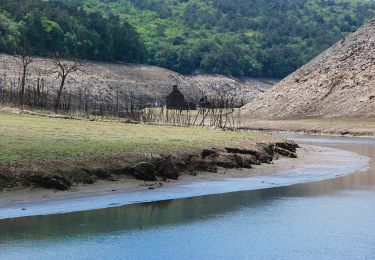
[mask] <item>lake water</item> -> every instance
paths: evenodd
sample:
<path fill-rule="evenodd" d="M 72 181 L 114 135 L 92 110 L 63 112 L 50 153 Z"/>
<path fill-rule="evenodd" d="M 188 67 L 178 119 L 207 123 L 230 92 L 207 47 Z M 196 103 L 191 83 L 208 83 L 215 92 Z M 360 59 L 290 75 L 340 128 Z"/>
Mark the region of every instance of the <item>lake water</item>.
<path fill-rule="evenodd" d="M 81 212 L 40 216 L 4 219 L 0 221 L 0 259 L 375 259 L 375 164 L 372 160 L 368 170 L 326 180 L 294 185 L 228 193 L 154 202 Z M 363 138 L 289 136 L 298 142 L 345 150 L 375 159 L 375 140 Z M 318 166 L 315 173 L 320 174 Z"/>

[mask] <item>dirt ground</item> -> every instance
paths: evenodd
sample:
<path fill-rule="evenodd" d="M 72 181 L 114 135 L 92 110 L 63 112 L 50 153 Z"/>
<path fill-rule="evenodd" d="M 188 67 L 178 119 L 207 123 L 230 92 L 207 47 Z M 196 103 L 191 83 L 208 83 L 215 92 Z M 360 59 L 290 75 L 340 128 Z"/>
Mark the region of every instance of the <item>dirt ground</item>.
<path fill-rule="evenodd" d="M 71 91 L 74 96 L 78 96 L 81 93 L 88 93 L 90 96 L 95 97 L 97 102 L 103 102 L 112 101 L 118 94 L 120 98 L 120 103 L 128 103 L 131 95 L 135 102 L 149 103 L 158 102 L 165 103 L 165 98 L 172 90 L 173 85 L 178 85 L 179 90 L 185 95 L 186 99 L 193 101 L 197 101 L 204 95 L 211 96 L 215 96 L 224 90 L 229 92 L 246 102 L 252 99 L 258 94 L 263 92 L 275 84 L 278 81 L 273 79 L 235 78 L 218 75 L 195 75 L 185 76 L 175 72 L 162 68 L 153 66 L 137 64 L 122 64 L 82 61 L 83 66 L 81 67 L 79 72 L 72 74 L 65 86 L 65 91 L 69 93 Z M 29 68 L 26 85 L 32 87 L 36 86 L 38 79 L 43 79 L 49 93 L 56 92 L 59 85 L 59 80 L 53 70 L 53 61 L 49 59 L 35 57 Z M 12 86 L 16 86 L 20 82 L 21 61 L 14 56 L 6 55 L 0 55 L 0 91 L 4 86 L 8 89 Z"/>
<path fill-rule="evenodd" d="M 308 63 L 278 83 L 269 91 L 257 97 L 244 108 L 249 117 L 256 118 L 278 119 L 301 118 L 375 118 L 375 91 L 374 87 L 375 81 L 375 53 L 374 49 L 375 41 L 375 18 L 368 23 L 362 26 L 355 33 L 350 34 Z M 366 126 L 362 131 L 368 131 Z"/>
<path fill-rule="evenodd" d="M 283 131 L 298 132 L 316 134 L 341 135 L 364 136 L 375 136 L 375 119 L 309 119 L 287 120 L 276 120 L 254 119 L 246 118 L 242 124 L 242 128 L 248 130 L 273 131 Z"/>

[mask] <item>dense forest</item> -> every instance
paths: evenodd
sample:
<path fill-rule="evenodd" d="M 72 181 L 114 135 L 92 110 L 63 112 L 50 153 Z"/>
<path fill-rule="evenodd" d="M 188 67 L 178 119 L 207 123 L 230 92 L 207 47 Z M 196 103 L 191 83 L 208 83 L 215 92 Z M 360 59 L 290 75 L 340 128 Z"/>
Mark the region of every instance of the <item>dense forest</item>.
<path fill-rule="evenodd" d="M 57 52 L 70 56 L 102 61 L 140 62 L 160 66 L 185 74 L 197 72 L 217 73 L 236 76 L 269 77 L 281 78 L 293 71 L 327 48 L 333 43 L 355 29 L 375 15 L 375 2 L 367 0 L 187 0 L 27 0 L 0 0 L 0 52 L 15 53 L 26 47 L 33 54 L 47 56 Z"/>
<path fill-rule="evenodd" d="M 198 71 L 227 74 L 238 76 L 256 76 L 280 78 L 292 72 L 348 33 L 353 31 L 367 20 L 375 16 L 375 2 L 366 0 L 64 0 L 84 3 L 86 10 L 92 11 L 101 10 L 106 14 L 115 13 L 134 26 L 141 35 L 147 49 L 149 63 L 184 73 L 190 73 Z"/>
<path fill-rule="evenodd" d="M 135 29 L 131 25 L 125 21 L 120 21 L 119 17 L 114 15 L 104 15 L 99 12 L 86 12 L 82 6 L 69 4 L 58 1 L 28 0 L 0 0 L 0 52 L 17 53 L 26 51 L 30 54 L 34 55 L 49 56 L 55 55 L 103 61 L 144 62 L 146 59 L 146 50 L 143 43 Z"/>

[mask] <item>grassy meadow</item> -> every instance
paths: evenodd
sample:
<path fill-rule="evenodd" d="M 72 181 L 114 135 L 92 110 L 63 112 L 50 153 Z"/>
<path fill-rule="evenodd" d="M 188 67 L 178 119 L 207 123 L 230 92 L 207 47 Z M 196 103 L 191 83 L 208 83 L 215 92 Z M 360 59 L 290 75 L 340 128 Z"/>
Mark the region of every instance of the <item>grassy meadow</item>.
<path fill-rule="evenodd" d="M 202 127 L 186 127 L 160 126 L 137 124 L 130 124 L 114 121 L 98 121 L 63 119 L 26 115 L 0 114 L 0 162 L 4 163 L 31 160 L 68 159 L 75 159 L 89 156 L 125 153 L 153 153 L 171 151 L 182 151 L 197 148 L 202 148 L 215 145 L 222 145 L 239 144 L 249 141 L 258 141 L 270 138 L 262 134 L 240 132 L 218 131 Z"/>

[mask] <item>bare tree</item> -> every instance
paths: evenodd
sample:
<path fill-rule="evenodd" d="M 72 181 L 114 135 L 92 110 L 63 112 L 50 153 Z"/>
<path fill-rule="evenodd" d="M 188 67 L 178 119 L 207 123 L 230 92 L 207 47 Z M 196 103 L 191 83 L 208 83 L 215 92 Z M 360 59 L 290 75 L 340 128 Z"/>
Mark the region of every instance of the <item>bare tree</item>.
<path fill-rule="evenodd" d="M 57 76 L 60 80 L 60 84 L 55 102 L 54 108 L 55 114 L 56 112 L 57 114 L 60 103 L 61 95 L 63 91 L 67 78 L 70 77 L 71 79 L 71 74 L 72 74 L 82 70 L 80 69 L 84 66 L 83 65 L 82 61 L 76 58 L 75 58 L 68 60 L 61 59 L 57 54 L 53 59 L 53 68 L 52 73 L 57 75 Z"/>
<path fill-rule="evenodd" d="M 21 68 L 21 80 L 20 85 L 19 100 L 21 107 L 24 105 L 25 89 L 27 75 L 28 73 L 29 65 L 34 62 L 34 60 L 30 53 L 25 46 L 24 49 L 23 47 L 19 53 L 20 54 L 15 55 L 16 59 L 18 60 Z"/>

